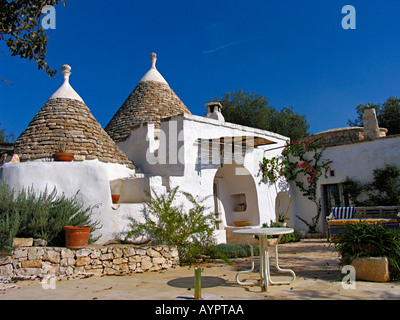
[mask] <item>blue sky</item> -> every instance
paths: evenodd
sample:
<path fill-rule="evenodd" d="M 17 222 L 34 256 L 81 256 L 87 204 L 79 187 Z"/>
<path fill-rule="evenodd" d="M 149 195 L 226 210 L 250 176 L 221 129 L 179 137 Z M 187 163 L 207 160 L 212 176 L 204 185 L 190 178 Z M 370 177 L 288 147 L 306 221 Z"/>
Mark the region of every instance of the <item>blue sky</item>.
<path fill-rule="evenodd" d="M 0 53 L 0 78 L 12 81 L 13 85 L 0 81 L 0 127 L 18 137 L 43 105 L 62 83 L 61 64 L 68 64 L 72 66 L 71 84 L 104 128 L 150 67 L 150 53 L 157 52 L 157 68 L 180 98 L 193 114 L 204 115 L 204 104 L 226 92 L 241 89 L 268 97 L 271 105 L 279 109 L 285 106 L 293 106 L 294 110 L 306 116 L 312 133 L 347 125 L 347 120 L 356 118 L 355 107 L 362 102 L 382 103 L 390 96 L 398 96 L 400 81 L 400 24 L 399 20 L 400 4 L 399 0 L 345 0 L 237 1 L 233 0 L 193 1 L 81 1 L 67 0 L 67 7 L 56 5 L 56 29 L 45 31 L 49 36 L 47 61 L 52 68 L 59 71 L 53 80 L 43 71 L 38 71 L 35 62 L 10 56 L 4 43 L 0 43 L 0 48 L 6 55 Z M 342 29 L 342 8 L 346 5 L 353 5 L 356 10 L 356 30 Z"/>

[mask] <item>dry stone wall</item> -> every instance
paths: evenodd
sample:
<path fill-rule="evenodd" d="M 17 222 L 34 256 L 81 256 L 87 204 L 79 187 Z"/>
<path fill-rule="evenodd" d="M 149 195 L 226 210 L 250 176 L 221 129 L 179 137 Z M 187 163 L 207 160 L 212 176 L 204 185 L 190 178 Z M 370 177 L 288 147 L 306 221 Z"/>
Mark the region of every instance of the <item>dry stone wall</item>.
<path fill-rule="evenodd" d="M 110 121 L 104 129 L 111 137 L 116 142 L 124 141 L 129 135 L 132 128 L 139 124 L 146 122 L 154 122 L 158 127 L 162 118 L 185 113 L 191 114 L 191 113 L 171 88 L 165 83 L 154 81 L 144 81 L 139 83 Z"/>
<path fill-rule="evenodd" d="M 365 133 L 363 127 L 344 127 L 346 128 L 341 128 L 328 130 L 320 133 L 315 134 L 314 137 L 320 139 L 320 145 L 325 148 L 335 146 L 355 143 L 360 142 L 365 140 Z M 378 129 L 380 133 L 379 137 L 385 137 L 386 135 L 387 129 L 383 128 Z"/>
<path fill-rule="evenodd" d="M 19 278 L 42 277 L 49 275 L 54 276 L 100 275 L 122 275 L 173 268 L 179 264 L 178 252 L 175 246 L 158 245 L 154 246 L 114 245 L 105 247 L 91 246 L 76 250 L 60 247 L 18 247 L 14 249 L 11 255 L 0 257 L 0 277 L 15 277 Z"/>

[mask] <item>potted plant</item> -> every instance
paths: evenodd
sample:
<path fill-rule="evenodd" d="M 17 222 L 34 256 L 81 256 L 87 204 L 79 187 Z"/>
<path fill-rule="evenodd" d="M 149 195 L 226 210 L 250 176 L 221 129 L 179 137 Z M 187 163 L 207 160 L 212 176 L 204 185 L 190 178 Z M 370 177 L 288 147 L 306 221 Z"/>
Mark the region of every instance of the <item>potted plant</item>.
<path fill-rule="evenodd" d="M 368 258 L 375 258 L 379 257 L 386 258 L 388 262 L 388 268 L 391 280 L 396 280 L 400 279 L 400 235 L 399 230 L 393 230 L 386 228 L 380 224 L 372 225 L 365 223 L 361 221 L 356 224 L 346 224 L 344 231 L 332 238 L 332 242 L 335 246 L 335 250 L 340 254 L 341 258 L 340 266 L 349 265 L 353 265 L 356 270 L 356 275 L 362 274 L 357 269 L 362 267 L 362 263 L 368 263 Z M 385 275 L 377 275 L 378 269 L 374 268 L 371 277 L 378 279 L 384 279 Z M 360 280 L 368 280 L 369 274 L 365 278 Z M 370 280 L 371 281 L 380 281 L 378 280 Z"/>
<path fill-rule="evenodd" d="M 89 240 L 90 232 L 92 228 L 91 226 L 72 226 L 68 225 L 70 226 L 64 226 L 66 245 L 67 248 L 74 249 L 79 249 L 83 248 L 87 245 Z"/>
<path fill-rule="evenodd" d="M 74 154 L 69 152 L 68 147 L 66 143 L 59 143 L 57 146 L 57 151 L 53 156 L 54 161 L 65 161 L 69 162 L 73 160 L 74 158 Z"/>

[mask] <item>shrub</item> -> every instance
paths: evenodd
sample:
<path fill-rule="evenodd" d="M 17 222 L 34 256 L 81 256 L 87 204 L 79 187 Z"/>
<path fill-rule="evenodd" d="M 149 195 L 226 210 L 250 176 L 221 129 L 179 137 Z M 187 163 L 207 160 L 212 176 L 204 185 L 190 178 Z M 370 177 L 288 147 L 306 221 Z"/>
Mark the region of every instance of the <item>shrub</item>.
<path fill-rule="evenodd" d="M 178 191 L 178 186 L 170 192 L 159 196 L 155 193 L 148 202 L 144 213 L 145 223 L 138 223 L 135 219 L 131 218 L 130 230 L 126 236 L 125 241 L 132 237 L 139 237 L 139 236 L 151 238 L 152 242 L 163 244 L 176 245 L 178 250 L 181 263 L 188 263 L 193 262 L 195 258 L 210 251 L 215 244 L 213 236 L 213 232 L 217 223 L 215 214 L 206 214 L 207 208 L 202 204 L 205 199 L 199 199 L 186 192 L 181 192 L 192 205 L 192 207 L 189 212 L 185 212 L 182 205 L 178 206 L 172 204 Z"/>
<path fill-rule="evenodd" d="M 243 258 L 251 256 L 250 246 L 245 243 L 227 243 L 225 244 L 220 244 L 214 247 L 210 253 L 210 257 L 214 259 L 222 259 L 224 260 L 232 258 Z M 259 246 L 252 244 L 253 248 L 254 256 L 259 255 Z"/>
<path fill-rule="evenodd" d="M 301 234 L 298 230 L 294 229 L 294 232 L 289 234 L 283 234 L 281 238 L 279 243 L 286 243 L 293 242 L 297 242 L 301 240 Z M 284 227 L 283 223 L 281 222 L 272 222 L 272 220 L 269 227 L 266 223 L 263 224 L 263 228 L 273 227 L 276 228 L 280 227 Z M 277 236 L 268 236 L 268 238 L 275 238 L 279 236 Z"/>
<path fill-rule="evenodd" d="M 45 240 L 51 245 L 65 245 L 64 231 L 63 227 L 67 225 L 88 225 L 92 226 L 92 231 L 99 229 L 99 223 L 91 220 L 92 209 L 96 206 L 85 208 L 77 199 L 78 192 L 75 196 L 68 198 L 63 194 L 59 196 L 55 188 L 49 193 L 47 189 L 38 193 L 34 191 L 32 187 L 24 189 L 17 193 L 4 182 L 0 186 L 0 247 L 10 247 L 14 237 L 25 237 L 40 238 Z M 96 240 L 92 238 L 91 241 Z"/>
<path fill-rule="evenodd" d="M 21 220 L 20 215 L 14 204 L 14 190 L 11 190 L 5 183 L 1 183 L 0 186 L 0 248 L 10 248 L 12 243 L 12 239 L 17 235 L 20 225 Z"/>
<path fill-rule="evenodd" d="M 343 184 L 344 192 L 355 206 L 396 206 L 400 205 L 400 169 L 393 165 L 387 165 L 383 168 L 378 168 L 373 171 L 373 182 L 364 184 L 351 178 L 347 177 Z M 359 198 L 363 197 L 367 199 L 360 202 Z"/>
<path fill-rule="evenodd" d="M 390 275 L 392 280 L 400 280 L 400 234 L 399 230 L 391 230 L 379 224 L 375 225 L 371 225 L 361 222 L 354 225 L 346 223 L 344 231 L 335 236 L 332 240 L 332 242 L 335 246 L 335 250 L 341 255 L 341 261 L 340 265 L 345 265 L 350 264 L 353 259 L 359 257 L 374 257 L 383 256 L 388 258 Z"/>

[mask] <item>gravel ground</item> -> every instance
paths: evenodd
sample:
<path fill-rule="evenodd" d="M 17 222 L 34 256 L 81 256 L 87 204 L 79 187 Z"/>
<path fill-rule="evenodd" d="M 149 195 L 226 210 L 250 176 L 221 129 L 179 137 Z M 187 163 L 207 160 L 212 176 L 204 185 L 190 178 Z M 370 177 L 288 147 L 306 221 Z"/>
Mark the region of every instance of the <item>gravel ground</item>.
<path fill-rule="evenodd" d="M 342 285 L 342 279 L 344 275 L 337 266 L 339 260 L 337 255 L 325 240 L 311 239 L 295 243 L 283 244 L 279 246 L 279 258 L 281 268 L 292 268 L 296 274 L 296 280 L 288 285 L 278 285 L 270 286 L 267 292 L 263 292 L 259 286 L 237 285 L 235 278 L 237 271 L 250 268 L 250 259 L 233 259 L 231 265 L 221 261 L 214 261 L 197 265 L 202 268 L 202 290 L 203 298 L 230 300 L 253 300 L 270 299 L 283 300 L 287 299 L 294 300 L 326 299 L 331 300 L 353 300 L 357 299 L 370 300 L 383 300 L 400 299 L 400 282 L 390 282 L 382 283 L 359 281 L 355 282 L 355 288 L 345 289 Z M 50 281 L 44 283 L 41 279 L 19 281 L 12 283 L 0 283 L 0 300 L 104 300 L 173 300 L 179 297 L 186 297 L 194 294 L 194 267 L 185 266 L 162 272 L 148 272 L 126 276 L 80 277 L 73 279 L 55 279 L 54 284 Z M 259 263 L 257 256 L 255 272 L 242 276 L 240 278 L 257 279 Z M 284 275 L 278 275 L 272 267 L 272 279 L 289 279 Z"/>

